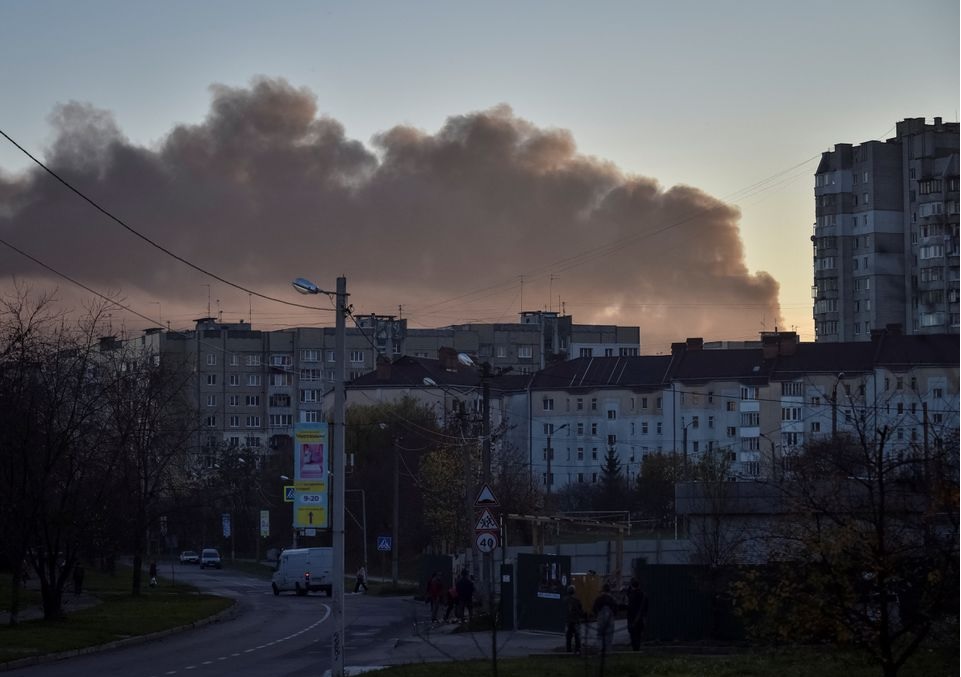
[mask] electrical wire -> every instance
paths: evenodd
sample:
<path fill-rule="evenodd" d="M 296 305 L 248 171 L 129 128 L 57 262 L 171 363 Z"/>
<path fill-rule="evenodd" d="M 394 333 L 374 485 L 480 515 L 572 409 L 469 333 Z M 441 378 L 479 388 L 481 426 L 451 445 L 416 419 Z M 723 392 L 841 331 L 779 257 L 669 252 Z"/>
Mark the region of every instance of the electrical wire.
<path fill-rule="evenodd" d="M 215 280 L 256 297 L 294 307 L 313 310 L 323 310 L 320 308 L 291 302 L 269 296 L 240 285 L 209 271 L 177 254 L 138 231 L 81 191 L 25 149 L 5 132 L 0 128 L 0 134 L 37 165 L 65 187 L 102 214 L 148 244 L 192 269 Z"/>

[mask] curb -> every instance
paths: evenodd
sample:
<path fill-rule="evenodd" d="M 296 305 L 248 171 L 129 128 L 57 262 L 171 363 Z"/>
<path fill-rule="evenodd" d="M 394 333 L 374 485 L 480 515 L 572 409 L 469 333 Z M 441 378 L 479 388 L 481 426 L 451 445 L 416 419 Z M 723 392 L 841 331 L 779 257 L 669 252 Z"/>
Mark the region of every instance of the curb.
<path fill-rule="evenodd" d="M 202 627 L 213 623 L 229 621 L 238 616 L 240 612 L 238 602 L 234 599 L 231 606 L 212 616 L 195 621 L 191 623 L 143 635 L 116 640 L 108 643 L 55 653 L 28 657 L 0 664 L 0 673 L 24 667 L 54 662 L 61 660 L 144 643 L 182 632 Z"/>

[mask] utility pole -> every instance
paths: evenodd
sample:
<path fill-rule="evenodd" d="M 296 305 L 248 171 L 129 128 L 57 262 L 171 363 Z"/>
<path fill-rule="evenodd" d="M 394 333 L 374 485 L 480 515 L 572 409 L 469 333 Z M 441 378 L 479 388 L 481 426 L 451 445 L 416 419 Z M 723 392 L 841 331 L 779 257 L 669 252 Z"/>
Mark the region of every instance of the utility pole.
<path fill-rule="evenodd" d="M 396 438 L 392 438 L 392 444 L 394 448 L 393 502 L 393 529 L 391 553 L 392 557 L 392 582 L 395 589 L 398 585 L 399 561 L 399 516 L 400 512 L 399 507 L 399 460 L 400 450 Z"/>
<path fill-rule="evenodd" d="M 545 513 L 550 513 L 551 509 L 552 495 L 552 461 L 553 457 L 552 436 L 554 432 L 559 432 L 568 426 L 568 424 L 563 424 L 555 430 L 550 427 L 547 436 L 547 447 L 546 451 L 547 459 L 547 471 L 545 481 L 546 486 Z"/>

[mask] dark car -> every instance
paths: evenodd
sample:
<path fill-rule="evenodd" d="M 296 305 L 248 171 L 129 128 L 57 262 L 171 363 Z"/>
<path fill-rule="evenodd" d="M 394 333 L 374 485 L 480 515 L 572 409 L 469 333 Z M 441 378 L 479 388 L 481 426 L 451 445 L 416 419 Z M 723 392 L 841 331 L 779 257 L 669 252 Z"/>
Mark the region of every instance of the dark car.
<path fill-rule="evenodd" d="M 180 555 L 179 560 L 181 564 L 198 564 L 200 561 L 200 557 L 196 551 L 189 550 L 183 551 Z"/>
<path fill-rule="evenodd" d="M 210 548 L 206 548 L 202 550 L 199 561 L 201 569 L 210 567 L 211 568 L 222 569 L 222 564 L 220 554 L 216 549 Z"/>

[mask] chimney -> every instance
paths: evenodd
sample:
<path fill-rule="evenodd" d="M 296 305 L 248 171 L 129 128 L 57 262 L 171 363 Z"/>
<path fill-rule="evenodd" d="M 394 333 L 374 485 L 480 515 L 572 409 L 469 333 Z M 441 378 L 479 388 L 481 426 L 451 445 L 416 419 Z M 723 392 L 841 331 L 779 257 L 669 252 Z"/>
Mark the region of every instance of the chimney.
<path fill-rule="evenodd" d="M 761 335 L 762 351 L 762 359 L 769 360 L 776 358 L 778 356 L 779 348 L 779 336 L 775 333 L 764 333 Z"/>
<path fill-rule="evenodd" d="M 450 347 L 442 347 L 438 349 L 438 358 L 441 368 L 448 371 L 457 371 L 458 363 L 458 354 L 456 350 Z"/>
<path fill-rule="evenodd" d="M 390 359 L 384 356 L 378 356 L 376 366 L 376 377 L 377 381 L 389 381 L 391 377 L 391 363 Z"/>
<path fill-rule="evenodd" d="M 681 356 L 686 352 L 687 348 L 687 344 L 684 342 L 673 342 L 671 345 L 671 350 L 672 356 Z"/>
<path fill-rule="evenodd" d="M 692 351 L 702 350 L 704 341 L 700 336 L 695 338 L 687 338 L 686 341 L 687 350 Z"/>
<path fill-rule="evenodd" d="M 782 356 L 790 356 L 796 354 L 798 347 L 799 340 L 796 332 L 780 332 L 779 353 Z"/>

